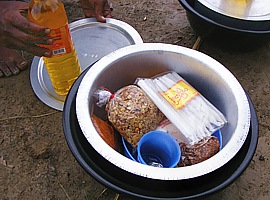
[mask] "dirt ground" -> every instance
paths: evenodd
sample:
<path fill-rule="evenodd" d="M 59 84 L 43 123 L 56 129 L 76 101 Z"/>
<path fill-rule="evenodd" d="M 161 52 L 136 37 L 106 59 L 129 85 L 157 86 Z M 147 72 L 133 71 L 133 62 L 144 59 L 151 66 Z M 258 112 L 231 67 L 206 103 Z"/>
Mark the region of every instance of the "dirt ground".
<path fill-rule="evenodd" d="M 114 199 L 117 194 L 109 189 L 102 193 L 106 188 L 95 180 L 83 170 L 71 153 L 66 143 L 62 127 L 62 113 L 47 106 L 36 97 L 30 85 L 28 69 L 17 76 L 0 79 L 0 199 L 6 200 L 11 199 L 108 199 Z M 225 50 L 214 44 L 204 40 L 199 50 L 216 59 L 229 69 L 236 77 L 250 96 L 256 109 L 259 123 L 259 142 L 253 159 L 243 174 L 230 186 L 208 198 L 213 200 L 270 199 L 270 120 L 270 53 L 269 44 L 247 52 Z M 196 40 L 197 36 L 190 26 L 185 11 L 177 0 L 145 0 L 141 1 L 131 0 L 112 0 L 114 18 L 128 23 L 138 31 L 144 42 L 159 42 L 179 45 L 191 48 Z M 84 17 L 78 0 L 64 0 L 70 23 Z M 30 63 L 34 56 L 24 53 Z M 131 198 L 123 196 L 121 198 L 126 200 Z"/>

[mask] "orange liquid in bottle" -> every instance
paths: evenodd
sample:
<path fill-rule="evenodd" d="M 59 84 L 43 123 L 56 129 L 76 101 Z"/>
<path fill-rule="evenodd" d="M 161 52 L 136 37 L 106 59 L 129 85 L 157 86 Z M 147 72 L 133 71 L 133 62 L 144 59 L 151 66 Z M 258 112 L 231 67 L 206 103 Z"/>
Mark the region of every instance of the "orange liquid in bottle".
<path fill-rule="evenodd" d="M 48 72 L 55 91 L 58 95 L 66 95 L 73 83 L 77 78 L 80 75 L 81 71 L 76 51 L 73 44 L 68 25 L 68 21 L 66 13 L 63 5 L 60 0 L 35 0 L 30 3 L 28 14 L 29 20 L 37 24 L 51 29 L 50 36 L 54 39 L 54 43 L 51 45 L 40 45 L 53 51 L 53 57 L 43 57 L 46 68 Z"/>

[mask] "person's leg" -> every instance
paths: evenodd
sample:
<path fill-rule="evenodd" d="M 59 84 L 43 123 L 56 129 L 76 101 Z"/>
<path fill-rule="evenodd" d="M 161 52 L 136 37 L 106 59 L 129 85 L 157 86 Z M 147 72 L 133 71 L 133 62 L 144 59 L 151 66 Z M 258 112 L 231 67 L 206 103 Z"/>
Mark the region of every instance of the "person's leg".
<path fill-rule="evenodd" d="M 26 69 L 28 65 L 27 61 L 18 53 L 18 51 L 4 47 L 0 46 L 0 77 L 10 77 L 10 76 L 19 74 L 20 71 Z"/>

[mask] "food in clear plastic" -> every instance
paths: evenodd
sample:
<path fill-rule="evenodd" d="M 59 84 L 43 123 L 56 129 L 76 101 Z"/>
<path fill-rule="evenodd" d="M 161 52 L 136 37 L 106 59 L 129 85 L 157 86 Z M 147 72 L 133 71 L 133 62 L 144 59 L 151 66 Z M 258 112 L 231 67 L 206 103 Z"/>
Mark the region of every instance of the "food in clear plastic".
<path fill-rule="evenodd" d="M 181 155 L 181 159 L 177 166 L 180 167 L 188 166 L 196 164 L 204 161 L 215 155 L 215 154 L 219 152 L 220 148 L 220 144 L 218 138 L 214 136 L 210 136 L 210 137 L 205 138 L 200 141 L 194 145 L 188 145 L 184 143 L 180 143 Z"/>
<path fill-rule="evenodd" d="M 113 127 L 111 126 L 106 122 L 100 118 L 93 114 L 92 114 L 91 118 L 93 122 L 93 124 L 97 131 L 101 137 L 109 146 L 115 150 L 119 151 L 119 145 L 116 139 Z"/>
<path fill-rule="evenodd" d="M 144 91 L 170 121 L 179 129 L 182 134 L 182 138 L 184 143 L 192 145 L 195 144 L 201 140 L 210 136 L 217 130 L 223 127 L 227 122 L 227 121 L 223 114 L 206 99 L 194 88 L 175 72 L 168 72 L 152 78 L 138 78 L 135 83 L 144 90 Z"/>
<path fill-rule="evenodd" d="M 141 137 L 146 133 L 155 129 L 160 121 L 163 119 L 164 115 L 145 93 L 142 89 L 135 85 L 129 85 L 120 89 L 112 95 L 112 94 L 105 90 L 100 90 L 96 91 L 95 96 L 101 97 L 100 93 L 107 93 L 107 95 L 104 95 L 103 98 L 107 98 L 106 110 L 108 119 L 116 130 L 124 137 L 124 139 L 134 147 L 136 147 Z M 106 100 L 101 103 L 102 99 L 99 98 L 100 101 L 97 102 L 97 105 L 102 106 Z"/>
<path fill-rule="evenodd" d="M 174 124 L 170 122 L 170 120 L 165 117 L 164 118 L 158 125 L 156 129 L 157 130 L 166 132 L 174 137 L 179 144 L 181 142 L 185 139 L 183 139 L 183 135 L 180 131 Z"/>

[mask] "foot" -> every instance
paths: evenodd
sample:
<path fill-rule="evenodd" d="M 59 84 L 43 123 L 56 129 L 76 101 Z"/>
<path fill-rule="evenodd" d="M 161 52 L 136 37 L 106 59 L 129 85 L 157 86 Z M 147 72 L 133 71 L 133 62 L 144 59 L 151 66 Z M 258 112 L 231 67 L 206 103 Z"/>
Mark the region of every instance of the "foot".
<path fill-rule="evenodd" d="M 26 60 L 15 50 L 0 46 L 0 77 L 10 77 L 10 76 L 19 74 L 21 70 L 25 70 L 27 68 L 28 64 Z"/>

